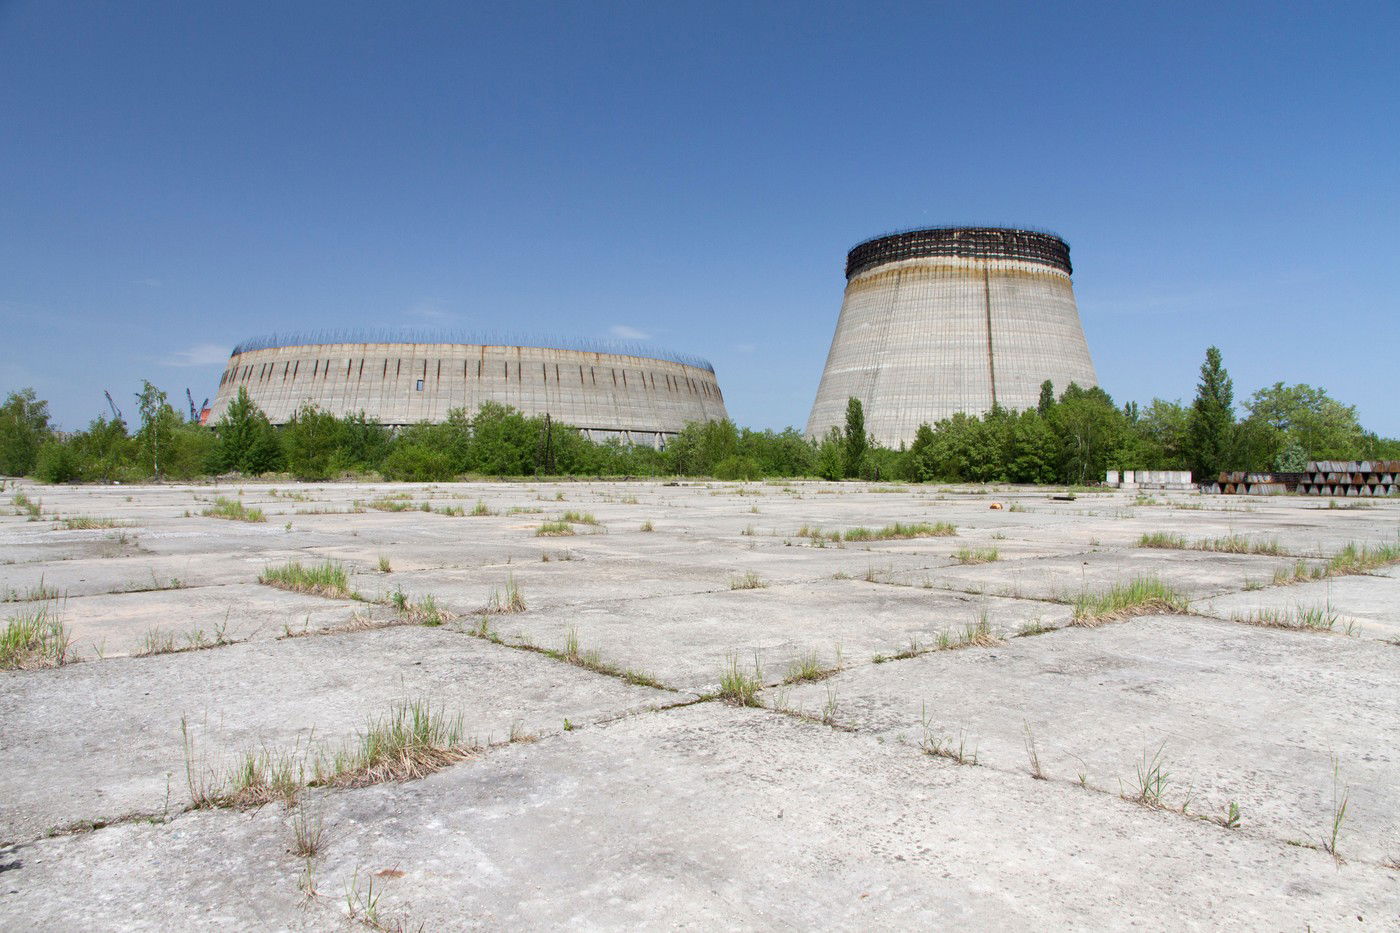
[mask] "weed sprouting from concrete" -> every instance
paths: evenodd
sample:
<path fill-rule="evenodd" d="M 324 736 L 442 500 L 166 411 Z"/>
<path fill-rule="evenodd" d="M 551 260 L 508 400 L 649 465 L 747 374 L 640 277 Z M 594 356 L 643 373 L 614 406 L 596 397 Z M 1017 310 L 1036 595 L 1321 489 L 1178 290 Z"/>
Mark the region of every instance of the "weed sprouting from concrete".
<path fill-rule="evenodd" d="M 1255 540 L 1236 534 L 1210 539 L 1205 539 L 1190 543 L 1181 535 L 1165 532 L 1144 533 L 1137 542 L 1138 548 L 1183 549 L 1223 553 L 1280 556 L 1286 556 L 1287 552 L 1275 539 Z"/>
<path fill-rule="evenodd" d="M 1136 767 L 1135 780 L 1131 796 L 1124 795 L 1125 799 L 1153 808 L 1162 808 L 1164 804 L 1164 794 L 1170 782 L 1170 772 L 1166 771 L 1163 755 L 1165 743 L 1150 755 L 1145 750 Z"/>
<path fill-rule="evenodd" d="M 350 787 L 360 787 L 388 781 L 405 781 L 420 778 L 472 755 L 480 746 L 465 738 L 461 714 L 449 715 L 432 707 L 426 699 L 411 699 L 394 703 L 385 715 L 371 720 L 357 738 L 315 763 L 316 783 Z"/>
<path fill-rule="evenodd" d="M 576 533 L 573 528 L 568 522 L 563 521 L 543 522 L 536 530 L 535 535 L 538 537 L 548 537 L 571 536 Z"/>
<path fill-rule="evenodd" d="M 879 529 L 856 528 L 846 531 L 842 537 L 846 542 L 861 541 L 888 540 L 951 536 L 956 534 L 956 527 L 948 522 L 926 523 L 921 522 L 906 524 L 897 522 Z"/>
<path fill-rule="evenodd" d="M 599 523 L 595 516 L 591 513 L 568 510 L 560 517 L 560 521 L 571 524 L 598 525 Z"/>
<path fill-rule="evenodd" d="M 246 508 L 242 502 L 224 497 L 217 497 L 213 506 L 203 510 L 202 516 L 253 523 L 261 523 L 266 521 L 264 513 L 259 508 Z"/>
<path fill-rule="evenodd" d="M 267 567 L 259 577 L 260 583 L 282 589 L 330 598 L 345 599 L 359 599 L 360 595 L 350 588 L 348 573 L 343 565 L 333 561 L 326 561 L 317 565 L 305 566 L 296 560 L 285 564 Z"/>
<path fill-rule="evenodd" d="M 71 634 L 61 620 L 57 604 L 45 602 L 8 617 L 4 630 L 0 632 L 0 669 L 13 670 L 29 670 L 58 667 L 70 662 Z"/>
<path fill-rule="evenodd" d="M 240 808 L 251 808 L 279 801 L 288 806 L 293 805 L 305 783 L 305 757 L 296 752 L 277 752 L 264 748 L 259 750 L 245 752 L 230 771 L 219 801 L 219 805 Z"/>
<path fill-rule="evenodd" d="M 968 548 L 961 548 L 951 556 L 961 564 L 970 565 L 994 562 L 999 559 L 999 552 L 995 547 L 978 549 Z"/>
<path fill-rule="evenodd" d="M 768 584 L 764 581 L 755 573 L 751 571 L 737 576 L 731 577 L 729 584 L 730 590 L 747 590 L 765 588 Z"/>
<path fill-rule="evenodd" d="M 1137 543 L 1137 547 L 1144 548 L 1177 549 L 1186 549 L 1188 545 L 1184 536 L 1163 532 L 1143 533 Z"/>
<path fill-rule="evenodd" d="M 398 493 L 400 494 L 389 495 L 373 500 L 368 503 L 369 508 L 381 511 L 392 512 L 403 512 L 418 509 L 410 500 L 409 493 Z M 429 508 L 425 502 L 423 507 L 426 511 Z"/>
<path fill-rule="evenodd" d="M 1276 609 L 1262 608 L 1246 615 L 1232 615 L 1231 621 L 1257 626 L 1302 631 L 1333 631 L 1338 621 L 1338 616 L 1325 606 L 1315 606 L 1309 607 L 1295 606 L 1290 609 Z"/>
<path fill-rule="evenodd" d="M 754 671 L 751 675 L 741 669 L 738 655 L 731 653 L 727 658 L 725 667 L 721 672 L 718 697 L 726 702 L 743 707 L 756 707 L 761 705 L 758 695 L 762 688 L 762 674 L 756 656 L 754 663 Z"/>
<path fill-rule="evenodd" d="M 27 514 L 30 521 L 36 521 L 42 516 L 42 504 L 33 500 L 23 493 L 16 493 L 12 498 L 12 502 L 17 508 L 16 514 Z"/>
<path fill-rule="evenodd" d="M 938 646 L 940 650 L 949 650 L 970 647 L 993 647 L 1003 643 L 1004 639 L 992 630 L 985 611 L 978 622 L 964 627 L 960 633 L 951 636 L 946 632 L 941 632 Z"/>
<path fill-rule="evenodd" d="M 1292 568 L 1278 568 L 1273 575 L 1273 585 L 1278 586 L 1290 585 L 1325 578 L 1328 574 L 1328 569 L 1324 566 L 1309 566 L 1305 561 L 1297 560 Z"/>
<path fill-rule="evenodd" d="M 33 602 L 55 600 L 60 596 L 56 589 L 45 585 L 42 575 L 38 584 L 19 591 L 12 587 L 6 588 L 0 598 L 0 602 Z"/>
<path fill-rule="evenodd" d="M 1276 556 L 1287 556 L 1288 552 L 1279 543 L 1276 539 L 1254 540 L 1234 534 L 1225 537 L 1210 539 L 1198 542 L 1193 547 L 1197 550 L 1225 553 Z"/>
<path fill-rule="evenodd" d="M 840 663 L 830 668 L 823 666 L 816 651 L 810 651 L 793 660 L 789 666 L 788 671 L 783 683 L 788 685 L 806 682 L 815 682 L 829 677 L 838 672 Z"/>
<path fill-rule="evenodd" d="M 431 593 L 415 601 L 407 598 L 400 589 L 394 593 L 396 609 L 402 621 L 432 627 L 440 626 L 453 617 L 451 613 L 440 607 Z"/>
<path fill-rule="evenodd" d="M 1083 593 L 1074 600 L 1072 625 L 1090 626 L 1150 613 L 1188 611 L 1187 598 L 1155 577 L 1142 577 L 1098 593 Z"/>
<path fill-rule="evenodd" d="M 652 520 L 645 520 L 639 528 L 639 531 L 647 533 L 654 532 L 655 529 Z"/>
<path fill-rule="evenodd" d="M 1339 841 L 1343 825 L 1345 821 L 1349 804 L 1350 787 L 1342 781 L 1339 759 L 1334 753 L 1331 757 L 1332 770 L 1332 803 L 1329 835 L 1322 845 L 1323 850 L 1331 854 L 1338 863 L 1342 861 L 1339 849 Z"/>
<path fill-rule="evenodd" d="M 378 558 L 378 562 L 377 566 L 380 573 L 388 573 L 392 572 L 392 566 L 389 558 L 381 554 Z"/>
<path fill-rule="evenodd" d="M 946 759 L 961 765 L 978 765 L 976 749 L 967 750 L 965 731 L 960 730 L 955 744 L 952 737 L 934 729 L 925 707 L 921 707 L 921 721 L 922 735 L 919 748 L 927 755 Z"/>
<path fill-rule="evenodd" d="M 1046 776 L 1042 768 L 1034 735 L 1027 721 L 1023 721 L 1023 727 L 1025 735 L 1025 744 L 1029 761 L 1029 772 L 1032 778 L 1039 780 L 1046 780 Z"/>
<path fill-rule="evenodd" d="M 66 518 L 59 520 L 66 530 L 85 530 L 110 529 L 127 526 L 126 524 L 110 518 L 96 518 L 88 516 L 77 516 L 70 518 Z"/>
<path fill-rule="evenodd" d="M 151 627 L 144 633 L 136 656 L 151 656 L 168 653 L 173 653 L 179 650 L 176 644 L 176 638 L 174 634 L 163 630 L 158 627 Z"/>
<path fill-rule="evenodd" d="M 302 799 L 293 811 L 292 818 L 293 840 L 292 853 L 301 858 L 311 860 L 321 853 L 325 833 L 323 817 L 319 811 L 313 813 Z"/>
<path fill-rule="evenodd" d="M 1328 561 L 1327 570 L 1328 575 L 1344 575 L 1365 573 L 1376 568 L 1400 562 L 1400 541 L 1371 546 L 1353 542 L 1346 545 Z"/>
<path fill-rule="evenodd" d="M 478 499 L 475 505 L 469 514 L 474 517 L 483 517 L 497 514 L 489 508 L 483 500 Z"/>
<path fill-rule="evenodd" d="M 504 592 L 494 589 L 484 611 L 488 613 L 501 614 L 512 614 L 526 611 L 527 606 L 523 594 L 523 589 L 515 582 L 512 574 L 508 576 Z"/>
<path fill-rule="evenodd" d="M 597 650 L 586 650 L 581 647 L 577 629 L 571 626 L 566 633 L 563 649 L 531 648 L 538 652 L 581 668 L 605 675 L 616 677 L 634 685 L 666 689 L 655 677 L 642 671 L 623 667 L 603 659 Z"/>

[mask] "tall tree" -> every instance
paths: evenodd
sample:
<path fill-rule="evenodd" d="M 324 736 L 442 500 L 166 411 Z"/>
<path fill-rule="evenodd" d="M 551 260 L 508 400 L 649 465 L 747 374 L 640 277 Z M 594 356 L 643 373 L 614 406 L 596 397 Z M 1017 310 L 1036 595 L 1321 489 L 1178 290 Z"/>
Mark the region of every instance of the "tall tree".
<path fill-rule="evenodd" d="M 251 398 L 246 387 L 240 386 L 237 395 L 214 428 L 219 441 L 217 457 L 220 468 L 255 475 L 275 469 L 282 455 L 277 436 L 267 417 Z"/>
<path fill-rule="evenodd" d="M 924 422 L 918 428 L 913 442 L 907 454 L 911 478 L 919 482 L 927 482 L 937 477 L 937 465 L 934 459 L 935 434 L 928 422 Z"/>
<path fill-rule="evenodd" d="M 50 434 L 47 402 L 38 399 L 32 387 L 9 393 L 0 411 L 0 475 L 20 476 L 31 472 L 34 468 L 40 447 Z"/>
<path fill-rule="evenodd" d="M 850 397 L 847 405 L 844 436 L 844 476 L 849 478 L 858 476 L 868 447 L 862 403 L 858 398 Z"/>
<path fill-rule="evenodd" d="M 1053 383 L 1049 378 L 1042 382 L 1037 407 L 1038 415 L 1045 416 L 1055 404 L 1055 399 Z"/>
<path fill-rule="evenodd" d="M 288 421 L 281 436 L 286 468 L 300 480 L 324 480 L 330 477 L 334 469 L 333 462 L 337 444 L 338 422 L 335 416 L 308 402 Z"/>
<path fill-rule="evenodd" d="M 158 477 L 161 473 L 161 457 L 168 449 L 175 427 L 182 422 L 180 417 L 168 403 L 166 394 L 148 381 L 143 379 L 143 389 L 136 396 L 141 419 L 141 426 L 137 437 L 143 456 L 148 456 L 150 469 Z"/>
<path fill-rule="evenodd" d="M 1349 459 L 1361 456 L 1364 443 L 1364 430 L 1357 419 L 1355 407 L 1345 405 L 1331 398 L 1323 388 L 1303 384 L 1289 385 L 1279 382 L 1272 386 L 1258 390 L 1243 404 L 1253 418 L 1261 419 L 1285 436 L 1285 447 L 1290 443 L 1302 448 L 1308 459 Z"/>
<path fill-rule="evenodd" d="M 1201 377 L 1188 421 L 1187 456 L 1196 481 L 1208 481 L 1228 464 L 1235 420 L 1233 406 L 1233 387 L 1231 379 L 1223 366 L 1221 353 L 1217 347 L 1211 346 L 1206 350 L 1206 358 L 1200 369 Z"/>

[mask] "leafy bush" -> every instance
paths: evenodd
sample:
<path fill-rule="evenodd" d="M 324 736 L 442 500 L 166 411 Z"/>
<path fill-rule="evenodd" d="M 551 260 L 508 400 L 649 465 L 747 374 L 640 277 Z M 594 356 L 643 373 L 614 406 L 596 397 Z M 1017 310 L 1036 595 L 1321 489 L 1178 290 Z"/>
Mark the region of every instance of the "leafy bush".
<path fill-rule="evenodd" d="M 762 472 L 757 462 L 751 458 L 739 456 L 730 456 L 716 464 L 713 469 L 713 474 L 717 479 L 726 480 L 750 480 L 761 478 Z"/>
<path fill-rule="evenodd" d="M 72 446 L 57 439 L 50 439 L 43 444 L 39 451 L 33 473 L 35 478 L 47 483 L 62 483 L 81 478 L 81 469 L 79 459 Z"/>
<path fill-rule="evenodd" d="M 420 444 L 408 444 L 400 443 L 390 452 L 381 465 L 381 471 L 387 479 L 414 482 L 448 481 L 456 475 L 450 456 L 446 452 Z"/>

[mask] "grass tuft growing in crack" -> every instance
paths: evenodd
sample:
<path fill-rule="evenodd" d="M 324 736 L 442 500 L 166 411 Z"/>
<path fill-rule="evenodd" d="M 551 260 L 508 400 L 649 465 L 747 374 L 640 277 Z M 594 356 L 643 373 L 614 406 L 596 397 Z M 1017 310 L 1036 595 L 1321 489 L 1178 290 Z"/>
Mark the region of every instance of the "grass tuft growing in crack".
<path fill-rule="evenodd" d="M 1328 608 L 1321 606 L 1304 607 L 1295 605 L 1292 609 L 1276 609 L 1262 608 L 1245 615 L 1234 614 L 1230 621 L 1257 626 L 1298 631 L 1308 631 L 1321 632 L 1334 630 L 1339 617 Z"/>
<path fill-rule="evenodd" d="M 1137 543 L 1137 547 L 1142 548 L 1177 549 L 1186 549 L 1188 545 L 1184 536 L 1163 532 L 1143 533 Z"/>
<path fill-rule="evenodd" d="M 293 812 L 292 820 L 293 838 L 292 853 L 298 857 L 310 860 L 319 855 L 321 851 L 325 834 L 323 817 L 320 812 L 311 812 L 304 801 L 300 801 Z"/>
<path fill-rule="evenodd" d="M 261 523 L 266 521 L 264 513 L 260 509 L 247 507 L 240 501 L 223 497 L 217 497 L 213 506 L 203 510 L 202 516 L 253 523 Z"/>
<path fill-rule="evenodd" d="M 730 654 L 720 675 L 718 697 L 724 701 L 742 707 L 757 707 L 762 705 L 758 695 L 762 689 L 762 674 L 756 656 L 752 676 L 741 669 L 737 654 Z"/>
<path fill-rule="evenodd" d="M 603 659 L 596 649 L 581 649 L 577 629 L 571 627 L 566 634 L 564 647 L 560 649 L 537 649 L 542 653 L 561 661 L 598 673 L 619 678 L 633 685 L 665 689 L 664 685 L 651 675 L 643 671 L 623 667 Z"/>
<path fill-rule="evenodd" d="M 66 518 L 59 520 L 66 530 L 84 530 L 111 529 L 121 527 L 127 527 L 128 523 L 120 522 L 110 518 L 96 518 L 88 516 L 77 516 L 70 518 Z"/>
<path fill-rule="evenodd" d="M 326 561 L 318 565 L 305 566 L 297 560 L 282 565 L 268 566 L 258 578 L 260 583 L 282 589 L 330 598 L 360 600 L 360 595 L 350 588 L 348 574 L 344 566 L 334 561 Z"/>
<path fill-rule="evenodd" d="M 790 663 L 787 674 L 782 682 L 785 685 L 821 681 L 841 671 L 842 666 L 840 646 L 837 647 L 835 663 L 830 667 L 823 666 L 818 653 L 814 650 L 801 655 Z"/>
<path fill-rule="evenodd" d="M 769 585 L 755 573 L 750 571 L 738 576 L 731 577 L 729 584 L 730 590 L 746 590 L 764 588 Z"/>
<path fill-rule="evenodd" d="M 523 594 L 523 590 L 514 582 L 513 574 L 508 576 L 504 593 L 500 590 L 494 590 L 483 612 L 497 614 L 510 614 L 524 612 L 527 607 Z"/>
<path fill-rule="evenodd" d="M 425 698 L 394 702 L 388 713 L 371 721 L 355 740 L 316 762 L 315 783 L 346 787 L 360 787 L 390 781 L 404 781 L 418 779 L 471 755 L 479 749 L 478 744 L 465 738 L 461 714 L 450 715 L 433 707 Z"/>
<path fill-rule="evenodd" d="M 978 765 L 976 748 L 968 751 L 965 732 L 960 731 L 956 743 L 952 737 L 934 729 L 925 707 L 921 707 L 921 720 L 922 736 L 920 740 L 920 749 L 927 755 L 946 759 L 961 765 Z"/>
<path fill-rule="evenodd" d="M 948 522 L 927 523 L 921 522 L 907 524 L 896 522 L 880 529 L 856 528 L 846 531 L 842 537 L 846 542 L 906 539 L 951 536 L 956 534 L 956 527 Z"/>
<path fill-rule="evenodd" d="M 1136 767 L 1135 780 L 1131 795 L 1120 794 L 1126 799 L 1151 808 L 1164 808 L 1164 794 L 1170 782 L 1170 772 L 1166 771 L 1163 755 L 1165 743 L 1149 756 L 1145 750 Z"/>
<path fill-rule="evenodd" d="M 0 593 L 0 602 L 33 602 L 55 600 L 59 598 L 59 593 L 56 589 L 46 585 L 42 575 L 38 584 L 21 590 L 9 586 Z"/>
<path fill-rule="evenodd" d="M 0 669 L 13 670 L 30 670 L 59 667 L 75 659 L 69 655 L 73 637 L 60 618 L 57 604 L 43 603 L 7 618 L 4 630 L 0 632 Z"/>
<path fill-rule="evenodd" d="M 1341 831 L 1348 811 L 1350 788 L 1342 780 L 1339 759 L 1334 753 L 1331 758 L 1332 770 L 1332 805 L 1329 836 L 1322 844 L 1322 849 L 1330 854 L 1339 864 L 1342 860 L 1338 847 Z"/>
<path fill-rule="evenodd" d="M 961 564 L 972 565 L 993 562 L 999 560 L 999 552 L 995 547 L 978 549 L 961 548 L 951 556 Z"/>
<path fill-rule="evenodd" d="M 1344 575 L 1365 573 L 1377 568 L 1400 562 L 1400 541 L 1371 546 L 1353 542 L 1346 545 L 1328 561 L 1327 570 L 1328 575 Z"/>
<path fill-rule="evenodd" d="M 1188 599 L 1156 577 L 1142 577 L 1097 593 L 1084 593 L 1074 599 L 1071 625 L 1091 626 L 1144 614 L 1188 611 Z"/>
<path fill-rule="evenodd" d="M 548 537 L 571 536 L 576 533 L 570 524 L 564 521 L 544 522 L 536 529 L 535 536 L 540 537 Z"/>

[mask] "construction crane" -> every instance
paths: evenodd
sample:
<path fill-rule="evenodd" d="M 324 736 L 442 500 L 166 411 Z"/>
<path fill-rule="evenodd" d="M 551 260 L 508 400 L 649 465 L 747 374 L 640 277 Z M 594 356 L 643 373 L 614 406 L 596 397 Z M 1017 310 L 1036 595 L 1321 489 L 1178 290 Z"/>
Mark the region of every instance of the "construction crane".
<path fill-rule="evenodd" d="M 196 407 L 190 390 L 187 386 L 186 391 L 189 409 L 189 420 L 192 424 L 198 421 L 199 410 Z"/>
<path fill-rule="evenodd" d="M 104 390 L 104 394 L 113 413 L 114 419 L 119 421 L 123 420 L 121 412 L 117 407 L 109 391 Z"/>

